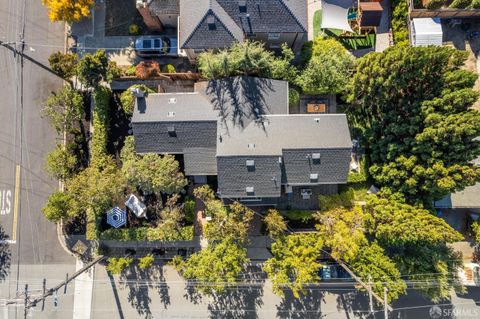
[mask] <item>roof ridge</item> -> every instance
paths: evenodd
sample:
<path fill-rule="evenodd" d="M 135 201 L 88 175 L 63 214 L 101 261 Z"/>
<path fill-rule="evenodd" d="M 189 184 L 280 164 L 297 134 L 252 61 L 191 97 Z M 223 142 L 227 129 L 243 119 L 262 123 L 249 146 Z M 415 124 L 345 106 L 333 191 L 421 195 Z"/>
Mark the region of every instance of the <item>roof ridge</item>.
<path fill-rule="evenodd" d="M 278 0 L 286 9 L 293 18 L 301 28 L 304 32 L 308 32 L 307 31 L 304 27 L 300 22 L 296 16 L 285 3 L 284 0 Z M 308 16 L 308 11 L 307 14 Z M 297 1 L 299 0 L 295 0 Z"/>

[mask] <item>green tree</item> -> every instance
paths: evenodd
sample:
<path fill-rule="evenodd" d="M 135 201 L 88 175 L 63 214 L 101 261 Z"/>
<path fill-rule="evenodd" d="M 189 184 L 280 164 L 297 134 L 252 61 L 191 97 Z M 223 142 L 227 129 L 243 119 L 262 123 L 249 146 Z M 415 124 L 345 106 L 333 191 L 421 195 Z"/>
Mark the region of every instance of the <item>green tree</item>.
<path fill-rule="evenodd" d="M 115 61 L 108 61 L 107 67 L 106 80 L 109 84 L 110 83 L 115 79 L 121 77 L 123 74 L 123 70 L 119 67 Z"/>
<path fill-rule="evenodd" d="M 249 75 L 291 81 L 296 77 L 296 70 L 291 63 L 294 57 L 293 51 L 285 45 L 282 46 L 282 57 L 275 57 L 272 52 L 266 50 L 263 43 L 254 41 L 245 41 L 241 43 L 234 43 L 231 47 L 219 52 L 208 51 L 199 55 L 198 62 L 198 67 L 203 77 L 209 79 L 216 79 L 238 75 Z"/>
<path fill-rule="evenodd" d="M 58 134 L 60 134 L 65 131 L 67 132 L 77 123 L 81 120 L 84 114 L 83 103 L 83 97 L 78 91 L 68 86 L 64 86 L 58 91 L 51 94 L 47 99 L 44 107 L 41 112 L 41 114 L 49 119 L 51 124 Z"/>
<path fill-rule="evenodd" d="M 168 198 L 165 206 L 162 210 L 160 214 L 161 220 L 158 225 L 158 228 L 162 229 L 163 232 L 171 234 L 176 233 L 181 234 L 181 228 L 183 221 L 185 218 L 185 214 L 181 207 L 177 203 L 179 196 L 176 194 Z"/>
<path fill-rule="evenodd" d="M 136 155 L 134 149 L 134 141 L 133 136 L 126 138 L 124 147 L 121 152 L 122 165 L 122 170 L 128 182 L 132 185 L 139 188 L 147 193 L 159 193 L 172 194 L 180 192 L 186 186 L 187 182 L 183 174 L 179 169 L 179 164 L 172 155 L 166 155 L 162 156 L 155 154 Z"/>
<path fill-rule="evenodd" d="M 42 209 L 43 214 L 49 221 L 56 222 L 60 221 L 62 219 L 66 219 L 71 217 L 70 204 L 70 198 L 68 194 L 60 191 L 56 191 L 49 196 L 45 205 Z"/>
<path fill-rule="evenodd" d="M 384 287 L 388 288 L 387 297 L 387 301 L 390 302 L 397 299 L 401 295 L 406 293 L 406 282 L 401 278 L 401 274 L 394 261 L 386 255 L 384 249 L 375 242 L 368 244 L 361 247 L 358 252 L 349 264 L 354 273 L 361 278 L 365 279 L 370 278 L 372 283 L 372 290 L 377 294 L 383 296 Z"/>
<path fill-rule="evenodd" d="M 70 151 L 59 144 L 57 144 L 54 150 L 47 155 L 47 159 L 45 167 L 46 171 L 53 177 L 60 180 L 64 181 L 72 176 L 76 173 L 77 159 Z"/>
<path fill-rule="evenodd" d="M 234 284 L 240 279 L 240 275 L 245 265 L 249 261 L 246 249 L 229 240 L 226 239 L 214 244 L 211 244 L 205 249 L 191 255 L 188 259 L 184 261 L 178 256 L 171 262 L 180 274 L 187 280 L 191 280 L 195 282 L 194 286 L 197 291 L 207 294 L 220 293 L 224 292 L 226 287 L 230 284 Z"/>
<path fill-rule="evenodd" d="M 348 262 L 352 261 L 367 241 L 365 236 L 364 215 L 360 207 L 355 207 L 350 210 L 342 208 L 337 208 L 329 211 L 317 213 L 315 217 L 320 223 L 316 226 L 320 235 L 324 240 L 325 245 L 331 249 L 331 255 L 337 259 L 342 259 Z"/>
<path fill-rule="evenodd" d="M 150 268 L 153 265 L 154 261 L 154 256 L 151 254 L 147 254 L 147 255 L 139 259 L 139 268 L 142 269 L 146 269 Z"/>
<path fill-rule="evenodd" d="M 93 165 L 90 166 L 66 182 L 66 193 L 71 197 L 70 208 L 71 214 L 75 216 L 90 209 L 98 213 L 104 212 L 122 200 L 124 195 L 126 182 L 124 177 L 120 170 L 118 170 L 112 158 L 106 157 L 104 166 L 100 167 Z"/>
<path fill-rule="evenodd" d="M 333 39 L 325 39 L 318 37 L 314 42 L 312 48 L 312 54 L 310 59 L 305 68 L 296 79 L 296 83 L 305 93 L 312 94 L 335 94 L 345 92 L 354 69 L 354 64 L 355 60 L 352 54 L 347 50 L 340 43 Z"/>
<path fill-rule="evenodd" d="M 135 99 L 131 91 L 136 88 L 140 89 L 147 93 L 155 93 L 155 91 L 146 86 L 142 84 L 135 84 L 131 86 L 125 91 L 120 95 L 120 100 L 122 107 L 124 111 L 127 116 L 132 116 L 134 109 L 135 103 Z"/>
<path fill-rule="evenodd" d="M 266 226 L 269 236 L 273 238 L 276 238 L 285 234 L 286 229 L 287 231 L 287 226 L 286 222 L 283 217 L 277 210 L 271 209 L 270 209 L 264 217 L 263 220 Z"/>
<path fill-rule="evenodd" d="M 237 202 L 235 202 L 227 207 L 225 207 L 222 201 L 214 198 L 213 191 L 206 185 L 205 187 L 197 188 L 194 192 L 195 196 L 204 202 L 206 214 L 212 217 L 212 221 L 205 226 L 204 235 L 209 241 L 218 241 L 226 239 L 239 243 L 243 243 L 247 240 L 248 232 L 254 213 L 251 209 Z"/>
<path fill-rule="evenodd" d="M 50 55 L 48 59 L 51 69 L 63 78 L 68 79 L 72 77 L 76 74 L 77 55 L 72 53 L 67 53 L 65 54 L 59 51 Z"/>
<path fill-rule="evenodd" d="M 109 68 L 109 62 L 104 50 L 99 50 L 92 54 L 90 53 L 85 54 L 80 60 L 77 65 L 77 72 L 79 81 L 86 87 L 98 87 L 101 81 L 107 81 L 107 75 Z"/>
<path fill-rule="evenodd" d="M 405 195 L 408 202 L 413 203 L 420 202 L 427 206 L 451 192 L 462 190 L 480 180 L 480 168 L 473 166 L 470 162 L 480 155 L 480 142 L 474 140 L 480 133 L 480 112 L 469 108 L 478 99 L 478 94 L 471 89 L 476 75 L 459 69 L 466 59 L 466 54 L 451 48 L 450 47 L 394 47 L 382 53 L 370 54 L 358 60 L 356 73 L 353 78 L 350 99 L 352 104 L 348 111 L 349 116 L 352 122 L 363 127 L 368 161 L 371 165 L 369 171 L 378 186 L 388 187 L 394 192 L 399 192 Z"/>
<path fill-rule="evenodd" d="M 274 292 L 280 296 L 284 296 L 284 289 L 291 289 L 294 296 L 298 298 L 300 294 L 305 292 L 305 286 L 318 281 L 318 270 L 320 266 L 318 259 L 320 256 L 323 245 L 321 238 L 318 234 L 310 233 L 292 234 L 278 238 L 272 245 L 272 251 L 273 257 L 266 261 L 263 268 L 272 282 Z"/>
<path fill-rule="evenodd" d="M 132 264 L 133 260 L 133 258 L 129 257 L 118 257 L 120 258 L 110 257 L 112 258 L 108 258 L 107 262 L 108 262 L 106 269 L 108 271 L 112 274 L 120 274 Z"/>

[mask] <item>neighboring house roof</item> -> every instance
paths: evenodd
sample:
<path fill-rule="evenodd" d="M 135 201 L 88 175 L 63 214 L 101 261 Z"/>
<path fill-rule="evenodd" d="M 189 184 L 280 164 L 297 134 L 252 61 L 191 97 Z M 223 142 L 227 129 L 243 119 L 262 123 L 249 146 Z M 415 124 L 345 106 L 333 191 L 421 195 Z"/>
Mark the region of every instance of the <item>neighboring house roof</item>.
<path fill-rule="evenodd" d="M 180 0 L 149 0 L 148 3 L 151 12 L 157 15 L 178 15 L 180 11 L 179 4 Z"/>
<path fill-rule="evenodd" d="M 217 175 L 217 164 L 215 156 L 216 155 L 216 151 L 215 147 L 207 148 L 193 147 L 191 148 L 185 148 L 184 154 L 185 174 L 188 176 L 213 175 Z"/>
<path fill-rule="evenodd" d="M 228 47 L 234 41 L 244 41 L 245 34 L 258 33 L 305 33 L 307 29 L 307 1 L 289 0 L 245 0 L 245 12 L 241 12 L 238 0 L 180 0 L 180 7 L 179 38 L 180 47 L 196 49 Z M 214 23 L 209 27 L 209 21 Z"/>

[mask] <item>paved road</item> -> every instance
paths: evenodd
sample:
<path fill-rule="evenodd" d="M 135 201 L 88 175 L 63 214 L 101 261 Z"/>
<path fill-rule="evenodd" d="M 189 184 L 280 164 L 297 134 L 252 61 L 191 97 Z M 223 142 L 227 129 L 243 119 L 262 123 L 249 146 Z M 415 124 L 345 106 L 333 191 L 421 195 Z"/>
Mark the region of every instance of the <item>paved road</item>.
<path fill-rule="evenodd" d="M 3 243 L 1 249 L 8 258 L 0 266 L 0 298 L 12 298 L 18 290 L 23 290 L 25 282 L 29 284 L 31 290 L 41 288 L 43 278 L 47 278 L 47 287 L 64 278 L 66 272 L 73 273 L 75 267 L 74 260 L 59 245 L 54 224 L 47 222 L 40 211 L 49 195 L 59 185 L 43 171 L 46 153 L 53 148 L 56 136 L 46 120 L 41 118 L 39 114 L 43 102 L 50 92 L 62 86 L 62 80 L 47 71 L 42 65 L 48 65 L 48 57 L 52 52 L 63 49 L 64 37 L 63 24 L 50 24 L 40 0 L 0 0 L 0 41 L 6 42 L 19 41 L 23 32 L 26 44 L 24 53 L 34 61 L 23 59 L 23 68 L 20 67 L 21 59 L 8 48 L 0 46 L 0 97 L 0 222 L 4 235 L 11 242 L 7 244 Z M 64 315 L 45 315 L 46 318 L 68 318 Z M 8 318 L 15 318 L 15 311 L 11 307 Z M 4 310 L 0 309 L 1 318 Z M 17 43 L 17 49 L 22 47 Z"/>

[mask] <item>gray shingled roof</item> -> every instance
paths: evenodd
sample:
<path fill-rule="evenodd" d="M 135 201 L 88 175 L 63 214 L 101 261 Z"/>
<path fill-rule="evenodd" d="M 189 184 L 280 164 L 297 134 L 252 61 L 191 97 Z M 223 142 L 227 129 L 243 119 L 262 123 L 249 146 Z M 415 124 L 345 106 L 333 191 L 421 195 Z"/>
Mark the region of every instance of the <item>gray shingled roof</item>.
<path fill-rule="evenodd" d="M 157 15 L 168 14 L 174 15 L 178 15 L 180 11 L 179 10 L 179 4 L 180 0 L 150 0 L 148 4 L 149 7 L 151 12 Z"/>
<path fill-rule="evenodd" d="M 217 156 L 262 155 L 274 155 L 281 156 L 283 149 L 335 149 L 350 148 L 352 147 L 346 116 L 345 114 L 327 114 L 323 115 L 264 115 L 260 121 L 252 122 L 248 127 L 241 129 L 235 127 L 230 129 L 227 134 L 223 134 L 220 138 L 221 142 L 217 143 Z M 220 135 L 222 130 L 217 129 Z"/>
<path fill-rule="evenodd" d="M 216 151 L 215 147 L 209 148 L 192 147 L 185 149 L 184 153 L 185 173 L 187 176 L 204 175 L 217 175 L 217 163 L 215 155 Z"/>
<path fill-rule="evenodd" d="M 475 208 L 480 209 L 480 183 L 478 183 L 473 186 L 467 187 L 462 191 L 450 194 L 440 200 L 435 202 L 435 207 L 440 208 Z"/>
<path fill-rule="evenodd" d="M 244 35 L 249 33 L 278 32 L 301 33 L 307 32 L 307 1 L 293 0 L 246 0 L 246 12 L 240 12 L 238 0 L 181 0 L 180 5 L 179 42 L 181 48 L 222 48 L 227 46 L 231 43 L 232 39 L 240 42 L 244 40 Z M 215 16 L 217 27 L 213 30 L 209 30 L 206 22 L 207 16 Z"/>

